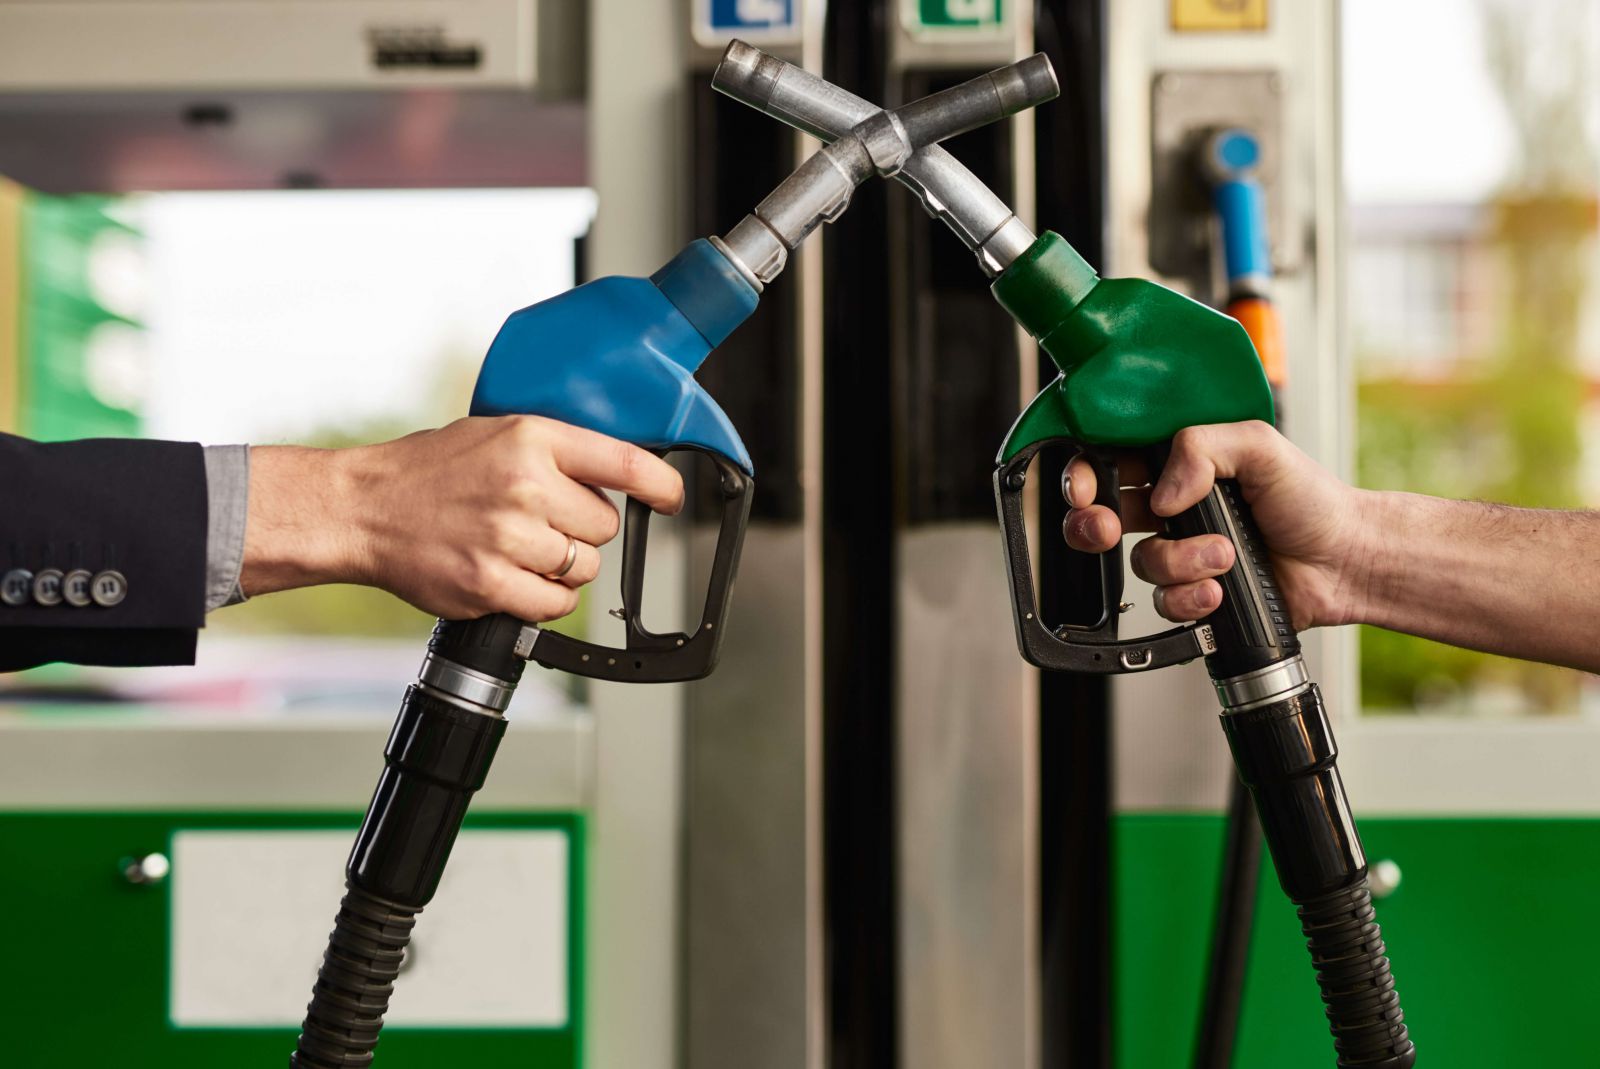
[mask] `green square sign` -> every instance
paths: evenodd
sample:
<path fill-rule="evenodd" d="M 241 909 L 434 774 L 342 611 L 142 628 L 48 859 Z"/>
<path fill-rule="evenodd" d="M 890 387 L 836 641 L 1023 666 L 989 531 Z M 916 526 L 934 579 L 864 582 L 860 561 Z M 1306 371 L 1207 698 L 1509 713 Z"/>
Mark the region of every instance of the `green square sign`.
<path fill-rule="evenodd" d="M 965 29 L 992 30 L 1002 24 L 1004 0 L 913 0 L 906 8 L 911 32 L 926 30 L 960 30 Z"/>

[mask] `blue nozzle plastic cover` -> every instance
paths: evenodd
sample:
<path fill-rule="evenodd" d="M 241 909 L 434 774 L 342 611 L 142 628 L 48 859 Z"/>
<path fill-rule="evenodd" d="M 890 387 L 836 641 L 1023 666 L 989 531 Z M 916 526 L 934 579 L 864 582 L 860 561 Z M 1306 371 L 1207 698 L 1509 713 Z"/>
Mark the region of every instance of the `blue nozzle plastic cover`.
<path fill-rule="evenodd" d="M 1215 187 L 1213 198 L 1215 208 L 1220 218 L 1227 277 L 1230 283 L 1252 277 L 1260 279 L 1270 278 L 1272 271 L 1268 245 L 1263 191 L 1259 182 L 1252 178 L 1220 183 Z"/>
<path fill-rule="evenodd" d="M 754 311 L 760 296 L 742 274 L 718 249 L 704 238 L 692 242 L 670 261 L 651 276 L 650 281 L 666 296 L 705 339 L 712 349 L 721 344 Z M 697 360 L 688 370 L 694 371 L 701 361 Z"/>
<path fill-rule="evenodd" d="M 1230 284 L 1249 278 L 1264 280 L 1272 275 L 1266 228 L 1264 190 L 1257 176 L 1262 154 L 1260 140 L 1247 128 L 1235 127 L 1220 131 L 1211 137 L 1205 146 L 1204 168 L 1213 183 L 1213 204 L 1220 218 L 1227 276 Z"/>
<path fill-rule="evenodd" d="M 694 446 L 717 452 L 753 475 L 749 453 L 725 413 L 692 376 L 709 353 L 754 311 L 760 296 L 729 261 L 703 238 L 692 243 L 649 279 L 619 276 L 601 278 L 511 314 L 491 345 L 479 374 L 470 409 L 472 415 L 532 414 L 556 419 L 654 449 Z"/>

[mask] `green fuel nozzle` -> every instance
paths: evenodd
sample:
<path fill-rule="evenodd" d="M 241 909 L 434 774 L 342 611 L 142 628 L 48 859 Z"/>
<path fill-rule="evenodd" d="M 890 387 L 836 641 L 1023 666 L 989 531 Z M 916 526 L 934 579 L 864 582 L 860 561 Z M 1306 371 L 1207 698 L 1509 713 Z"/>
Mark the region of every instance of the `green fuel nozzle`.
<path fill-rule="evenodd" d="M 1240 779 L 1249 788 L 1282 888 L 1297 905 L 1342 1069 L 1408 1069 L 1416 1061 L 1368 888 L 1366 860 L 1337 765 L 1337 749 L 1319 688 L 1311 680 L 1267 547 L 1236 479 L 1220 479 L 1201 503 L 1166 522 L 1167 537 L 1223 534 L 1235 547 L 1235 564 L 1221 577 L 1222 603 L 1205 621 L 1130 640 L 1117 634 L 1123 582 L 1120 551 L 1098 554 L 1102 606 L 1097 620 L 1088 626 L 1050 625 L 1040 618 L 1023 504 L 1028 468 L 1042 449 L 1058 445 L 1086 458 L 1096 470 L 1099 503 L 1118 509 L 1118 458 L 1128 450 L 1144 453 L 1152 478 L 1159 474 L 1172 439 L 1184 427 L 1274 418 L 1272 393 L 1249 335 L 1239 321 L 1158 285 L 1141 279 L 1101 279 L 1064 239 L 1048 231 L 995 278 L 992 293 L 1061 369 L 1015 423 L 998 456 L 994 484 L 1010 566 L 1011 592 L 1019 645 L 1026 659 L 1041 667 L 1098 674 L 1142 672 L 1203 656 L 1223 710 L 1221 720 Z"/>
<path fill-rule="evenodd" d="M 1142 279 L 1102 279 L 1060 235 L 1046 231 L 996 278 L 991 289 L 999 302 L 1049 355 L 1062 373 L 1033 400 L 1010 432 L 999 457 L 1003 464 L 1032 442 L 1063 437 L 1094 446 L 1148 446 L 1169 440 L 1184 426 L 1273 418 L 1272 396 L 1250 338 L 1238 321 L 1164 287 Z"/>

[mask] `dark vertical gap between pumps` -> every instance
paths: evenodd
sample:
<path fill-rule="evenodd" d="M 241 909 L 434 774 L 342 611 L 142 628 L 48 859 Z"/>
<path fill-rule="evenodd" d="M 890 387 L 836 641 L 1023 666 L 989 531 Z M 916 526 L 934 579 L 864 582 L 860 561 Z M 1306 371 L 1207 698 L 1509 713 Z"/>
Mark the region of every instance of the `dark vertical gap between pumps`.
<path fill-rule="evenodd" d="M 1114 1063 L 1113 1037 L 1112 732 L 1109 685 L 1105 678 L 1046 672 L 1041 677 L 1040 729 L 1041 941 L 1042 1069 L 1109 1069 Z M 1103 0 L 1039 0 L 1035 12 L 1035 48 L 1049 54 L 1062 85 L 1060 99 L 1036 111 L 1039 228 L 1057 230 L 1097 268 L 1103 268 L 1105 195 L 1105 24 Z M 1065 457 L 1041 458 L 1039 471 L 1041 612 L 1048 621 L 1092 622 L 1101 600 L 1094 560 L 1069 553 L 1059 535 L 1065 508 L 1059 488 Z M 1058 373 L 1052 361 L 1040 354 L 1040 382 L 1047 383 Z"/>
<path fill-rule="evenodd" d="M 848 212 L 824 234 L 822 523 L 823 529 L 823 730 L 825 971 L 829 1032 L 826 1040 L 829 1069 L 892 1069 L 898 1063 L 894 677 L 894 488 L 889 482 L 892 470 L 890 332 L 886 183 L 873 181 L 858 188 Z M 892 12 L 890 1 L 829 5 L 824 34 L 826 78 L 879 100 L 885 84 L 885 20 Z"/>

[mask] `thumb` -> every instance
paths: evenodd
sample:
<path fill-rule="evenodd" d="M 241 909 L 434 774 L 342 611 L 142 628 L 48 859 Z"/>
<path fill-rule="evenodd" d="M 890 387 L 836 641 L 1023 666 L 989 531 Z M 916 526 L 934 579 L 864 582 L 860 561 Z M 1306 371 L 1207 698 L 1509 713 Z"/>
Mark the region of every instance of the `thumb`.
<path fill-rule="evenodd" d="M 1218 478 L 1237 478 L 1258 483 L 1267 478 L 1278 460 L 1278 446 L 1282 439 L 1270 425 L 1260 421 L 1187 427 L 1174 437 L 1169 457 L 1150 498 L 1151 510 L 1163 517 L 1177 515 L 1204 499 Z"/>

